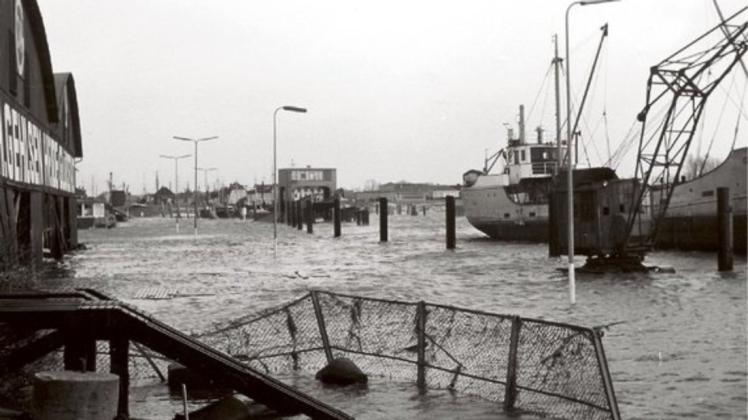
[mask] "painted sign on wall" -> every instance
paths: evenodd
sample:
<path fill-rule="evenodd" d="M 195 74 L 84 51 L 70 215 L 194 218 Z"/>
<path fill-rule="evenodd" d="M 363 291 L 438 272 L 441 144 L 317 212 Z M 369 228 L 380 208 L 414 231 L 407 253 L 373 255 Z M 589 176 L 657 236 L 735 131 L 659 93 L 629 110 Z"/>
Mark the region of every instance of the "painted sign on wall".
<path fill-rule="evenodd" d="M 74 194 L 75 178 L 74 161 L 72 155 L 65 150 L 58 142 L 36 124 L 14 108 L 10 104 L 4 103 L 0 109 L 0 118 L 2 125 L 0 140 L 0 176 L 11 181 L 39 186 L 46 186 Z"/>

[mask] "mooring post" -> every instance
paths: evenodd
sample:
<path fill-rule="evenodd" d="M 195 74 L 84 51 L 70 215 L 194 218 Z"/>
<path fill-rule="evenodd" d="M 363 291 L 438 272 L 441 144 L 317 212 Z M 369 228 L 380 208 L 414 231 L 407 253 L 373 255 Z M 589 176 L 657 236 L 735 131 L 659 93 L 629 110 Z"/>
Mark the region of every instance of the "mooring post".
<path fill-rule="evenodd" d="M 718 254 L 718 271 L 733 271 L 733 215 L 730 203 L 730 199 L 729 188 L 725 187 L 718 187 L 717 192 L 718 232 L 719 247 Z"/>
<path fill-rule="evenodd" d="M 64 327 L 63 336 L 64 334 L 64 342 L 63 361 L 65 370 L 80 371 L 96 371 L 96 342 L 93 336 L 84 331 L 85 325 L 72 325 Z"/>
<path fill-rule="evenodd" d="M 334 200 L 333 214 L 334 232 L 334 237 L 341 237 L 341 217 L 340 200 L 337 196 Z"/>
<path fill-rule="evenodd" d="M 293 201 L 289 200 L 288 203 L 288 226 L 294 227 L 295 229 L 296 225 L 296 205 Z"/>
<path fill-rule="evenodd" d="M 310 293 L 318 325 L 327 361 L 329 363 L 333 361 L 333 356 L 332 354 L 323 314 L 321 308 L 318 297 L 318 293 L 316 290 L 312 290 Z"/>
<path fill-rule="evenodd" d="M 518 391 L 516 387 L 517 371 L 517 358 L 519 337 L 521 328 L 521 319 L 517 316 L 511 318 L 512 323 L 511 327 L 510 344 L 506 375 L 505 392 L 503 407 L 505 411 L 513 411 Z"/>
<path fill-rule="evenodd" d="M 426 365 L 425 356 L 426 340 L 425 336 L 426 324 L 426 317 L 427 315 L 425 301 L 419 301 L 416 308 L 416 323 L 417 345 L 417 385 L 420 391 L 424 391 L 426 387 Z"/>
<path fill-rule="evenodd" d="M 388 242 L 388 231 L 387 233 L 388 225 L 388 205 L 386 196 L 379 199 L 379 206 L 381 210 L 380 213 L 380 242 Z"/>
<path fill-rule="evenodd" d="M 109 343 L 110 351 L 110 372 L 119 376 L 119 393 L 117 413 L 119 418 L 129 418 L 129 370 L 128 366 L 129 348 L 129 340 L 121 334 L 117 334 L 111 338 Z"/>
<path fill-rule="evenodd" d="M 455 239 L 455 198 L 452 196 L 445 196 L 446 210 L 446 245 L 447 249 L 454 249 L 456 240 Z"/>
<path fill-rule="evenodd" d="M 315 215 L 314 214 L 314 210 L 313 203 L 311 199 L 310 198 L 307 202 L 307 233 L 312 234 L 313 232 L 313 227 Z"/>

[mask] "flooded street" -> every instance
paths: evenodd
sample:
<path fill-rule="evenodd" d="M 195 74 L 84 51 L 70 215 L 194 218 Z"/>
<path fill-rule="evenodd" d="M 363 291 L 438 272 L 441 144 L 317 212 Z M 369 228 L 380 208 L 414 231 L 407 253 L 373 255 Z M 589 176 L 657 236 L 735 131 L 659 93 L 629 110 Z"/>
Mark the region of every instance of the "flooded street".
<path fill-rule="evenodd" d="M 273 255 L 272 224 L 235 220 L 200 220 L 200 235 L 194 239 L 191 220 L 182 222 L 181 233 L 176 234 L 172 219 L 137 219 L 110 229 L 80 231 L 80 239 L 88 248 L 65 260 L 65 266 L 37 282 L 36 287 L 84 287 L 98 289 L 132 304 L 185 331 L 206 331 L 213 325 L 289 301 L 312 289 L 411 301 L 417 300 L 592 326 L 614 324 L 606 331 L 604 343 L 622 417 L 647 419 L 714 418 L 746 418 L 746 259 L 736 258 L 734 273 L 717 273 L 715 254 L 654 252 L 646 263 L 676 268 L 675 274 L 578 275 L 576 306 L 569 306 L 565 275 L 557 270 L 565 261 L 549 258 L 546 244 L 511 244 L 489 240 L 459 217 L 455 252 L 444 250 L 443 213 L 432 211 L 426 216 L 390 216 L 390 243 L 380 244 L 375 215 L 370 226 L 343 225 L 343 237 L 334 239 L 331 224 L 317 224 L 313 235 L 280 224 L 277 257 Z M 501 408 L 472 398 L 434 392 L 430 401 L 414 400 L 416 389 L 374 378 L 370 399 L 321 391 L 320 397 L 360 418 L 481 418 L 498 416 Z M 160 300 L 144 299 L 155 293 L 170 293 L 178 297 Z M 312 380 L 297 379 L 307 388 L 316 386 Z"/>

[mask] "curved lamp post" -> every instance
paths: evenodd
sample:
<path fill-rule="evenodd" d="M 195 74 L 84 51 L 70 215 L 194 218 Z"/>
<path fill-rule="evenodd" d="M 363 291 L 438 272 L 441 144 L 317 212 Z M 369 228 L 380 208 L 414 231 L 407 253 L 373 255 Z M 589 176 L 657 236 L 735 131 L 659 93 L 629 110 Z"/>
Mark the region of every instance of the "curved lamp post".
<path fill-rule="evenodd" d="M 196 238 L 198 234 L 198 224 L 197 220 L 198 216 L 197 199 L 197 185 L 198 151 L 198 143 L 201 142 L 215 139 L 219 138 L 217 136 L 202 138 L 195 139 L 183 137 L 174 136 L 173 138 L 177 140 L 193 142 L 195 151 L 194 156 L 194 191 L 193 195 L 194 207 L 194 234 Z"/>
<path fill-rule="evenodd" d="M 567 230 L 569 295 L 571 304 L 575 304 L 575 278 L 574 255 L 574 223 L 573 180 L 573 171 L 575 163 L 572 158 L 573 142 L 571 120 L 570 77 L 571 79 L 569 52 L 569 13 L 572 7 L 578 4 L 582 6 L 612 2 L 617 0 L 583 0 L 573 2 L 567 7 L 565 17 L 565 49 L 566 71 L 566 111 L 567 145 L 567 209 L 568 217 L 567 222 L 568 226 Z"/>
<path fill-rule="evenodd" d="M 273 114 L 273 228 L 274 250 L 274 257 L 277 251 L 277 231 L 278 209 L 278 199 L 279 199 L 277 183 L 277 115 L 280 110 L 288 111 L 291 112 L 306 113 L 308 109 L 294 106 L 281 106 L 276 108 Z"/>

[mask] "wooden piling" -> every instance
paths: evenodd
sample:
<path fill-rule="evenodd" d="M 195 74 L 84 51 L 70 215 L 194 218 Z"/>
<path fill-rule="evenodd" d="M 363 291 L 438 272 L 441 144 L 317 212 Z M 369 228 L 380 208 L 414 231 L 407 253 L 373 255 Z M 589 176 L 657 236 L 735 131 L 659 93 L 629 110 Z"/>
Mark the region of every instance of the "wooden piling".
<path fill-rule="evenodd" d="M 16 195 L 15 201 L 16 213 L 16 226 L 18 249 L 19 263 L 26 265 L 30 263 L 32 258 L 32 237 L 31 214 L 30 192 L 26 191 L 19 191 Z"/>
<path fill-rule="evenodd" d="M 360 208 L 356 208 L 355 214 L 357 227 L 358 226 L 362 225 L 362 212 Z"/>
<path fill-rule="evenodd" d="M 129 347 L 129 340 L 121 334 L 115 334 L 109 343 L 110 355 L 110 372 L 119 376 L 119 395 L 117 413 L 119 418 L 129 418 L 129 371 L 128 367 Z"/>
<path fill-rule="evenodd" d="M 334 237 L 341 237 L 341 217 L 340 200 L 337 196 L 334 200 L 333 213 L 334 235 Z"/>
<path fill-rule="evenodd" d="M 43 193 L 38 191 L 32 191 L 30 197 L 30 205 L 31 237 L 31 263 L 36 266 L 41 264 L 43 259 L 43 252 L 44 218 Z"/>
<path fill-rule="evenodd" d="M 303 228 L 304 218 L 304 214 L 302 200 L 298 200 L 296 203 L 297 221 L 297 230 L 302 230 Z"/>
<path fill-rule="evenodd" d="M 69 197 L 65 199 L 65 201 L 67 206 L 70 230 L 69 240 L 71 249 L 77 249 L 78 245 L 78 239 L 77 216 L 77 200 L 73 197 Z"/>
<path fill-rule="evenodd" d="M 456 240 L 455 237 L 455 198 L 452 196 L 445 196 L 446 210 L 446 245 L 447 249 L 454 249 Z"/>
<path fill-rule="evenodd" d="M 733 216 L 730 201 L 729 187 L 718 187 L 717 192 L 718 234 L 719 245 L 718 256 L 718 271 L 733 271 Z"/>
<path fill-rule="evenodd" d="M 85 326 L 77 325 L 66 327 L 63 332 L 64 338 L 64 342 L 63 361 L 65 370 L 82 371 L 96 371 L 96 342 L 93 336 L 84 330 Z"/>
<path fill-rule="evenodd" d="M 307 202 L 307 231 L 308 235 L 313 233 L 314 215 L 313 201 L 310 198 Z"/>
<path fill-rule="evenodd" d="M 422 207 L 422 212 L 423 216 L 426 216 L 427 212 L 427 209 L 425 205 L 423 206 Z"/>
<path fill-rule="evenodd" d="M 386 196 L 379 199 L 379 208 L 381 209 L 380 214 L 380 242 L 388 242 L 388 205 Z"/>
<path fill-rule="evenodd" d="M 369 211 L 368 207 L 367 207 L 363 209 L 363 224 L 367 226 L 370 224 Z"/>

